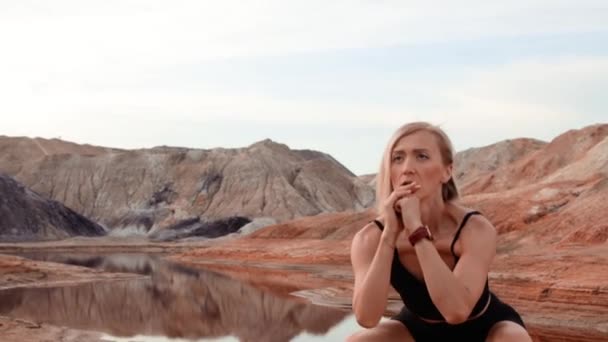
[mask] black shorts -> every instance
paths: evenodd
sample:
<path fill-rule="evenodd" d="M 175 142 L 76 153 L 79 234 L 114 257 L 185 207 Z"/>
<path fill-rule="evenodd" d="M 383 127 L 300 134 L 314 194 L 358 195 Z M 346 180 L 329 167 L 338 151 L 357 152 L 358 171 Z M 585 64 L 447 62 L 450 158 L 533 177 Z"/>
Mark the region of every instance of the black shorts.
<path fill-rule="evenodd" d="M 506 320 L 514 322 L 525 328 L 523 321 L 518 313 L 509 305 L 501 301 L 493 294 L 491 294 L 491 301 L 486 311 L 479 317 L 456 325 L 452 325 L 444 322 L 440 323 L 429 323 L 424 321 L 404 307 L 399 314 L 395 315 L 392 319 L 397 320 L 405 325 L 416 342 L 432 342 L 445 340 L 481 342 L 485 341 L 490 330 L 495 323 Z"/>

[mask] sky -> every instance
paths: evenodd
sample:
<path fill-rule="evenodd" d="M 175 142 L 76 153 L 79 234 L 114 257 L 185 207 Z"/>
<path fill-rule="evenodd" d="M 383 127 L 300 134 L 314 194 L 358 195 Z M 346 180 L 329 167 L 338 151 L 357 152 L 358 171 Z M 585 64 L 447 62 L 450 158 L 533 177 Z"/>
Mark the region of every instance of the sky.
<path fill-rule="evenodd" d="M 407 0 L 208 1 L 54 0 L 44 1 L 0 0 L 0 135 L 52 138 L 111 147 L 142 148 L 164 145 L 197 148 L 244 147 L 267 138 L 295 149 L 313 149 L 328 153 L 356 174 L 376 173 L 385 144 L 398 127 L 410 121 L 426 121 L 439 125 L 449 134 L 457 151 L 521 137 L 549 141 L 565 131 L 608 121 L 608 1 L 600 0 L 421 1 Z"/>

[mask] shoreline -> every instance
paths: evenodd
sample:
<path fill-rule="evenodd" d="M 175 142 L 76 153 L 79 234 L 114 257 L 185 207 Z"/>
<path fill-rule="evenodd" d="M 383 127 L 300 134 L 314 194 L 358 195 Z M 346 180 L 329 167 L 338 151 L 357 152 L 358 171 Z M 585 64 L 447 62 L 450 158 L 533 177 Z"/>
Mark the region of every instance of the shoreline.
<path fill-rule="evenodd" d="M 266 291 L 298 301 L 306 301 L 312 304 L 350 311 L 353 279 L 350 264 L 303 262 L 301 257 L 280 259 L 274 254 L 268 260 L 261 258 L 244 260 L 238 252 L 231 256 L 229 244 L 207 249 L 208 245 L 199 242 L 175 243 L 158 243 L 150 246 L 141 241 L 129 241 L 120 245 L 109 245 L 110 241 L 95 246 L 92 239 L 85 245 L 74 245 L 84 239 L 59 243 L 38 243 L 14 245 L 0 244 L 0 290 L 22 287 L 44 287 L 73 286 L 100 281 L 124 281 L 140 279 L 145 276 L 125 273 L 112 273 L 99 270 L 47 261 L 39 261 L 3 254 L 9 251 L 20 253 L 80 253 L 84 254 L 121 253 L 156 254 L 170 262 L 220 273 Z M 602 317 L 608 317 L 608 286 L 600 282 L 602 265 L 608 263 L 608 255 L 602 246 L 594 248 L 565 250 L 550 256 L 543 254 L 499 255 L 490 274 L 490 288 L 503 300 L 516 308 L 521 314 L 535 341 L 604 341 L 608 335 L 608 321 L 602 321 Z M 389 316 L 401 308 L 400 299 L 393 291 L 385 315 Z M 15 331 L 24 331 L 18 320 L 12 320 L 4 325 L 14 327 Z M 529 265 L 539 266 L 541 271 L 529 270 Z M 588 278 L 580 279 L 577 275 L 581 272 L 588 274 Z M 516 275 L 512 269 L 522 269 Z M 59 331 L 50 327 L 49 333 Z M 56 327 L 61 330 L 70 328 Z"/>

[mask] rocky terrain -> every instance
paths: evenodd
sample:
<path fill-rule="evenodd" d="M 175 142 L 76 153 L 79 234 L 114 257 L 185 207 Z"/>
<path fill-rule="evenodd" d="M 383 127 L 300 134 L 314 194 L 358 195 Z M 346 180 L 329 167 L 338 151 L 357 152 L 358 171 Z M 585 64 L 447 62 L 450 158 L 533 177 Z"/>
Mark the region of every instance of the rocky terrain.
<path fill-rule="evenodd" d="M 25 167 L 12 169 L 19 179 L 43 170 L 65 170 L 49 174 L 49 179 L 61 180 L 50 193 L 72 200 L 71 191 L 56 191 L 74 180 L 64 166 L 70 159 L 81 170 L 84 164 L 110 165 L 116 177 L 94 178 L 88 187 L 103 179 L 112 184 L 141 165 L 147 165 L 138 177 L 126 179 L 139 186 L 132 202 L 116 200 L 129 209 L 105 222 L 116 222 L 117 227 L 133 227 L 158 237 L 156 241 L 110 236 L 99 239 L 79 237 L 58 242 L 0 244 L 0 251 L 97 249 L 101 251 L 138 250 L 173 252 L 172 260 L 228 275 L 252 284 L 245 286 L 209 271 L 195 273 L 211 280 L 210 286 L 199 284 L 193 272 L 164 272 L 165 266 L 143 266 L 160 280 L 161 287 L 135 285 L 138 295 L 131 299 L 130 285 L 97 287 L 92 284 L 69 289 L 47 288 L 34 291 L 15 289 L 0 301 L 0 316 L 17 312 L 25 321 L 0 318 L 0 322 L 21 330 L 39 318 L 37 309 L 53 306 L 64 308 L 66 312 L 41 311 L 45 317 L 54 317 L 48 329 L 52 332 L 69 322 L 73 334 L 99 329 L 104 311 L 112 309 L 112 299 L 97 302 L 91 293 L 116 293 L 146 310 L 155 308 L 154 300 L 169 298 L 169 309 L 150 326 L 134 320 L 131 326 L 154 332 L 176 332 L 176 336 L 190 336 L 191 331 L 219 336 L 248 314 L 231 301 L 217 304 L 222 290 L 235 288 L 234 293 L 246 293 L 239 303 L 258 297 L 262 289 L 271 290 L 280 297 L 294 294 L 317 303 L 349 310 L 353 279 L 349 258 L 350 240 L 375 214 L 369 202 L 353 200 L 350 205 L 320 208 L 332 198 L 343 198 L 330 189 L 309 192 L 318 197 L 304 196 L 298 181 L 287 181 L 298 195 L 282 194 L 282 207 L 273 211 L 265 206 L 259 215 L 243 215 L 248 220 L 222 226 L 230 236 L 209 241 L 184 239 L 191 231 L 210 228 L 204 224 L 239 215 L 234 211 L 220 210 L 214 194 L 209 201 L 187 201 L 183 198 L 202 198 L 201 192 L 191 192 L 186 184 L 196 184 L 193 170 L 210 170 L 205 161 L 225 161 L 221 182 L 217 188 L 242 200 L 225 202 L 244 212 L 260 212 L 259 201 L 265 201 L 278 193 L 259 189 L 280 189 L 267 184 L 283 184 L 287 165 L 304 165 L 318 159 L 292 156 L 293 151 L 267 140 L 244 149 L 208 151 L 168 148 L 128 151 L 91 147 L 37 139 L 27 139 L 20 142 L 29 158 L 19 159 L 19 155 L 0 143 L 0 167 L 30 163 Z M 608 288 L 605 269 L 608 262 L 608 164 L 608 125 L 595 125 L 565 133 L 548 142 L 525 139 L 516 139 L 458 153 L 456 159 L 455 178 L 463 195 L 460 201 L 465 206 L 479 210 L 494 223 L 499 233 L 498 251 L 490 273 L 490 286 L 500 297 L 520 311 L 535 341 L 608 341 Z M 285 336 L 309 329 L 326 329 L 307 325 L 305 317 L 322 317 L 334 323 L 338 318 L 268 298 L 254 301 L 253 307 L 276 307 L 278 312 L 261 310 L 256 313 L 289 327 Z M 368 193 L 375 175 L 357 177 L 347 172 L 345 176 L 321 180 L 354 193 Z M 272 169 L 264 186 L 253 176 L 239 179 L 254 179 L 255 185 L 226 185 L 226 174 L 238 176 L 234 163 L 246 174 L 256 174 L 248 163 Z M 152 173 L 147 160 L 161 160 L 162 170 L 173 178 L 170 187 L 151 187 L 144 192 Z M 2 277 L 9 288 L 17 283 L 36 284 L 36 272 Z M 179 319 L 183 313 L 204 315 L 211 322 L 203 327 L 190 327 Z M 290 207 L 297 195 L 312 203 L 322 197 L 312 217 L 301 207 Z M 74 298 L 85 298 L 93 310 L 80 316 L 72 315 Z M 111 333 L 128 335 L 133 332 L 125 324 L 106 319 L 103 325 L 113 327 Z M 82 206 L 91 213 L 102 213 L 106 196 L 114 192 L 107 188 L 96 197 L 98 208 Z M 328 159 L 323 159 L 324 175 L 342 167 Z M 400 304 L 394 292 L 386 313 L 396 312 Z M 290 161 L 277 166 L 265 154 L 280 155 Z M 265 332 L 253 329 L 253 336 L 237 329 L 244 338 L 258 338 Z M 224 313 L 221 319 L 209 314 L 215 306 Z M 193 301 L 192 294 L 199 298 L 215 298 L 206 304 Z M 32 186 L 35 190 L 45 178 L 41 176 Z M 284 209 L 286 214 L 278 219 L 271 218 Z M 36 309 L 27 305 L 34 301 L 42 303 Z M 202 154 L 197 163 L 190 157 L 197 153 Z M 0 261 L 0 273 L 9 267 Z M 140 318 L 142 310 L 128 313 Z M 249 235 L 238 237 L 238 231 L 246 231 Z M 180 161 L 167 164 L 171 157 Z M 195 309 L 185 302 L 197 303 Z M 55 165 L 46 169 L 46 162 Z M 248 203 L 243 196 L 252 196 Z M 166 242 L 175 238 L 180 242 Z"/>
<path fill-rule="evenodd" d="M 165 229 L 157 231 L 149 236 L 152 241 L 172 241 L 198 237 L 209 238 L 216 238 L 239 232 L 241 228 L 251 223 L 252 221 L 245 217 L 235 216 L 208 222 L 201 221 L 199 217 L 182 221 Z"/>
<path fill-rule="evenodd" d="M 21 319 L 16 319 L 8 317 L 0 316 L 0 334 L 4 342 L 44 341 L 55 341 L 59 342 L 76 341 L 99 342 L 108 342 L 103 338 L 101 333 L 87 331 L 83 331 L 29 321 Z"/>
<path fill-rule="evenodd" d="M 75 144 L 59 140 L 0 137 L 0 171 L 12 176 L 39 194 L 63 203 L 77 212 L 111 229 L 127 229 L 144 234 L 156 231 L 189 219 L 213 220 L 234 216 L 243 216 L 250 219 L 269 218 L 280 221 L 327 212 L 337 212 L 347 210 L 362 210 L 374 201 L 374 190 L 329 155 L 311 150 L 291 150 L 285 145 L 267 139 L 244 148 L 230 149 L 219 148 L 208 150 L 171 147 L 159 147 L 137 150 L 123 150 Z"/>
<path fill-rule="evenodd" d="M 11 177 L 0 174 L 0 241 L 19 241 L 61 239 L 76 236 L 101 236 L 107 234 L 104 228 L 56 201 L 49 200 L 28 189 Z"/>
<path fill-rule="evenodd" d="M 548 143 L 527 139 L 520 139 L 503 142 L 483 148 L 464 151 L 458 154 L 455 161 L 457 172 L 457 181 L 464 194 L 494 193 L 528 186 L 537 184 L 546 185 L 563 182 L 589 182 L 596 178 L 605 179 L 608 172 L 608 124 L 598 124 L 578 130 L 572 130 L 560 135 Z"/>
<path fill-rule="evenodd" d="M 498 253 L 490 273 L 491 286 L 499 296 L 521 311 L 537 341 L 603 341 L 608 339 L 608 291 L 605 266 L 608 262 L 608 221 L 605 217 L 608 207 L 608 125 L 596 125 L 567 132 L 548 143 L 524 139 L 509 141 L 459 154 L 456 163 L 467 167 L 466 173 L 457 168 L 457 178 L 464 196 L 460 200 L 463 205 L 480 210 L 494 223 L 499 233 Z M 261 284 L 281 280 L 281 268 L 308 270 L 306 275 L 296 276 L 293 281 L 283 280 L 283 287 L 292 291 L 305 290 L 304 295 L 316 301 L 343 306 L 349 306 L 352 277 L 349 267 L 350 238 L 376 214 L 371 209 L 363 212 L 327 214 L 292 221 L 262 229 L 249 236 L 204 249 L 181 254 L 176 260 L 206 265 L 245 279 L 255 279 Z M 320 278 L 315 284 L 319 286 L 334 281 L 334 285 L 308 292 L 305 278 Z M 318 270 L 319 264 L 328 266 Z"/>
<path fill-rule="evenodd" d="M 123 274 L 116 270 L 115 273 L 109 273 L 98 270 L 50 262 L 40 261 L 34 261 L 27 258 L 9 255 L 0 254 L 0 290 L 13 289 L 17 288 L 48 287 L 79 284 L 95 281 L 95 282 L 138 279 L 132 274 Z"/>

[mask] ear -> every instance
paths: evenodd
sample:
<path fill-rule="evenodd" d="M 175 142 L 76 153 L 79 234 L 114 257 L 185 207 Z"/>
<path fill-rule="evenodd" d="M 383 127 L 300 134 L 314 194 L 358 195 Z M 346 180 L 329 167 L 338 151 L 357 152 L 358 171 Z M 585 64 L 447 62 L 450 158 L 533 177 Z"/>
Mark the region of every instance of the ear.
<path fill-rule="evenodd" d="M 453 168 L 453 164 L 449 164 L 451 165 L 447 165 L 444 169 L 444 173 L 443 175 L 442 182 L 443 184 L 447 183 L 452 176 Z"/>

